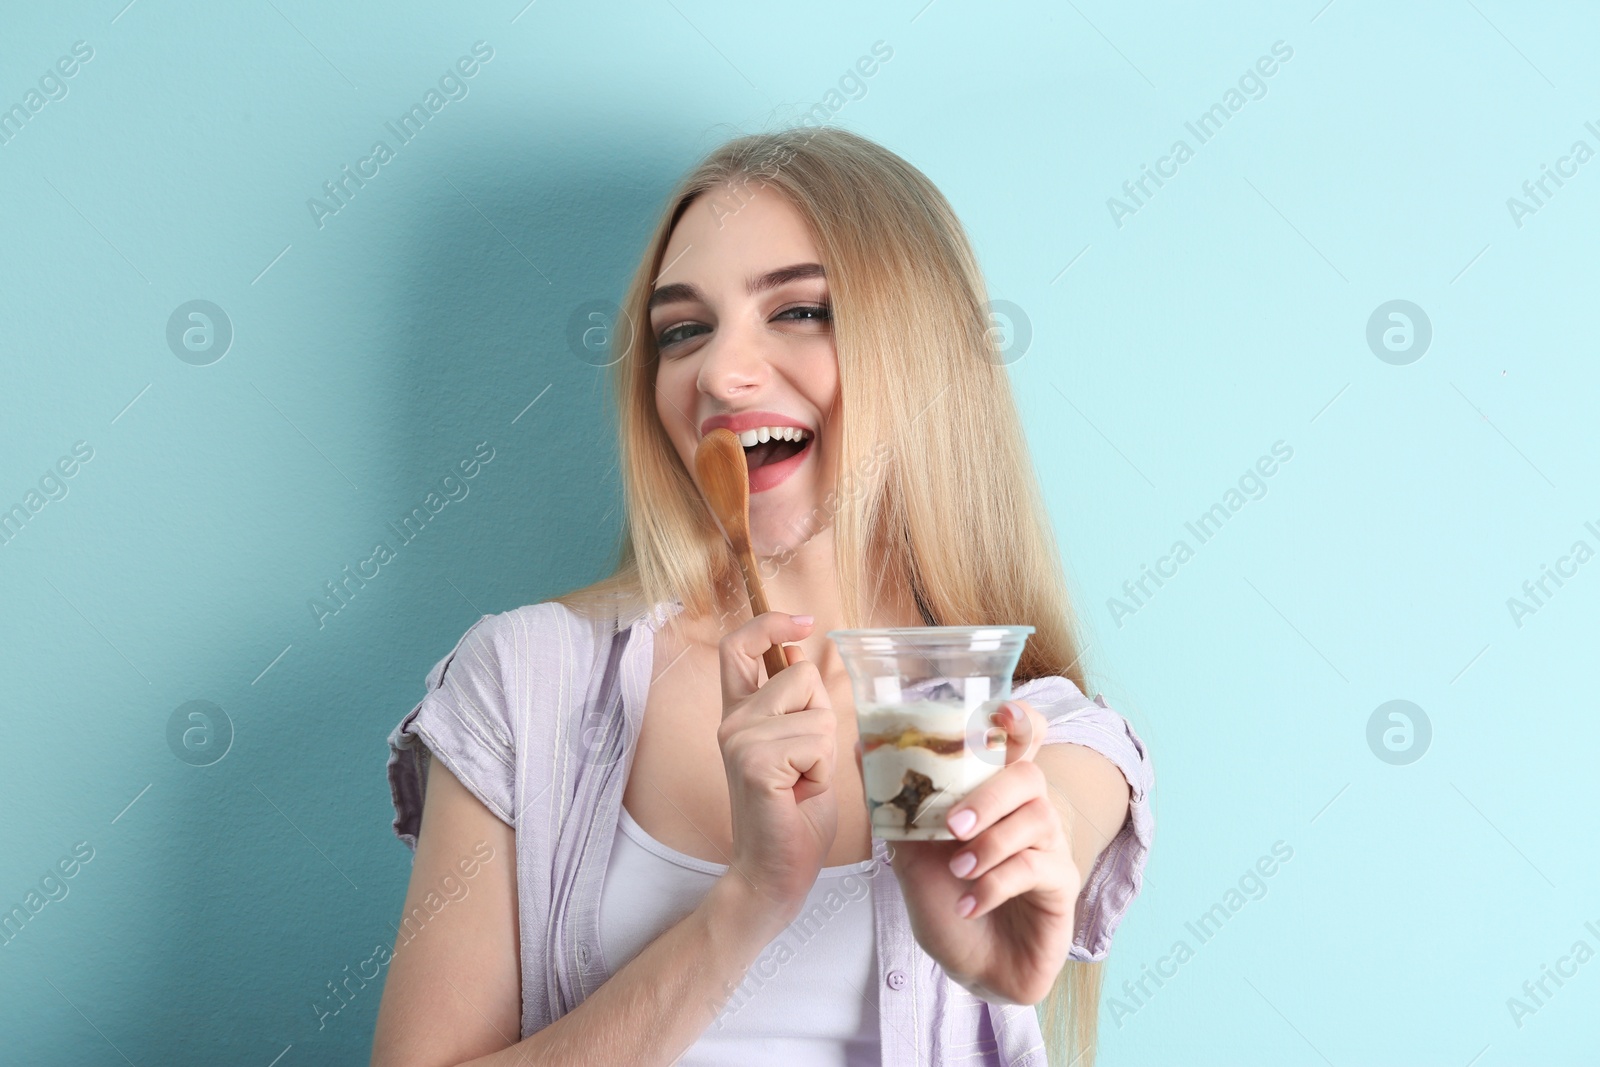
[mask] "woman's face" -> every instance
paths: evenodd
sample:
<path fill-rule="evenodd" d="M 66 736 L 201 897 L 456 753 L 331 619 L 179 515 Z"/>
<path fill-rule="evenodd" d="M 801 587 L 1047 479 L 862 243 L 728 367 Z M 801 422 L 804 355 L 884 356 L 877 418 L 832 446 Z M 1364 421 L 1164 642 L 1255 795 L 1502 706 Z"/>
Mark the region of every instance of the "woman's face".
<path fill-rule="evenodd" d="M 677 224 L 666 247 L 651 303 L 649 326 L 659 351 L 655 396 L 657 413 L 687 470 L 694 476 L 696 451 L 703 436 L 721 425 L 744 434 L 762 427 L 802 428 L 803 441 L 773 440 L 745 449 L 750 471 L 751 546 L 757 555 L 769 556 L 800 545 L 829 523 L 822 502 L 832 489 L 831 458 L 835 452 L 838 369 L 827 286 L 818 255 L 801 216 L 776 188 L 749 185 L 736 192 L 729 188 L 713 190 L 694 201 Z"/>

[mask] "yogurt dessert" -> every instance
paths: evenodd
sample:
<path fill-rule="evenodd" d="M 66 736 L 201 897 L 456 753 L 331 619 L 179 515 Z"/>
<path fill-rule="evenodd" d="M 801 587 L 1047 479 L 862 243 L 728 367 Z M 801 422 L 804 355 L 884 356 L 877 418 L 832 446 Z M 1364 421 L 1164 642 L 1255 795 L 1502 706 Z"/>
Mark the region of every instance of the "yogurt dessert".
<path fill-rule="evenodd" d="M 989 700 L 970 711 L 960 699 L 953 701 L 930 700 L 858 707 L 857 720 L 862 749 L 862 769 L 873 837 L 892 840 L 953 840 L 945 822 L 949 809 L 1004 764 L 1005 730 L 987 725 L 1004 700 Z M 976 730 L 976 737 L 969 743 L 969 730 Z"/>
<path fill-rule="evenodd" d="M 1006 733 L 990 718 L 1011 695 L 1012 677 L 1032 626 L 930 626 L 829 631 L 851 680 L 862 754 L 861 763 L 872 836 L 888 840 L 954 840 L 945 823 L 949 810 L 1005 765 Z"/>

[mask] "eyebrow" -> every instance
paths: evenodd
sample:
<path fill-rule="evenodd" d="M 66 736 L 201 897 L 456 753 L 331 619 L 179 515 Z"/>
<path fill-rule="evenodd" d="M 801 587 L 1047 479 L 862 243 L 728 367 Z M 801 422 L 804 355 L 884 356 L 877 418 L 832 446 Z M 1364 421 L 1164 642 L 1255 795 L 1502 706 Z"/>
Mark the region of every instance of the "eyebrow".
<path fill-rule="evenodd" d="M 752 296 L 794 281 L 812 278 L 825 278 L 825 271 L 822 265 L 813 262 L 785 266 L 747 280 L 747 290 Z M 673 283 L 655 289 L 648 300 L 647 309 L 653 309 L 660 305 L 683 301 L 706 302 L 702 291 L 691 283 Z"/>

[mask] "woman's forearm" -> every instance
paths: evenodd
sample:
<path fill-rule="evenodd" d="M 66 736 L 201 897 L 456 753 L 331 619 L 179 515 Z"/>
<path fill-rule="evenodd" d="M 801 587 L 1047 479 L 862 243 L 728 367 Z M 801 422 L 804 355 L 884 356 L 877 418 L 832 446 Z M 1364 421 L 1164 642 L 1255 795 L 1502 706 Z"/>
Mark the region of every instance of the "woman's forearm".
<path fill-rule="evenodd" d="M 600 1063 L 621 1063 L 669 1067 L 715 1019 L 756 958 L 788 920 L 754 895 L 754 890 L 736 872 L 723 876 L 694 911 L 656 938 L 573 1011 L 507 1049 L 469 1061 L 459 1067 L 562 1067 Z"/>
<path fill-rule="evenodd" d="M 1121 830 L 1130 810 L 1130 786 L 1117 765 L 1096 750 L 1083 745 L 1068 742 L 1042 746 L 1034 758 L 1050 786 L 1050 798 L 1059 811 L 1071 845 L 1072 858 L 1082 877 L 1087 879 L 1100 855 Z"/>

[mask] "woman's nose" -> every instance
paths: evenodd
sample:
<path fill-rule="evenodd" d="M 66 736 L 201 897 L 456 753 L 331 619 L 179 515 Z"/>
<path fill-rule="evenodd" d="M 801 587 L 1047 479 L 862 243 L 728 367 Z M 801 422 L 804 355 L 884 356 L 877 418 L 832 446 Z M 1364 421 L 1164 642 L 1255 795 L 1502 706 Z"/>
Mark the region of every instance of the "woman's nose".
<path fill-rule="evenodd" d="M 702 350 L 702 359 L 697 383 L 700 390 L 707 395 L 727 399 L 734 398 L 761 384 L 768 373 L 768 364 L 759 342 L 755 338 L 739 335 L 739 331 L 720 330 Z"/>

